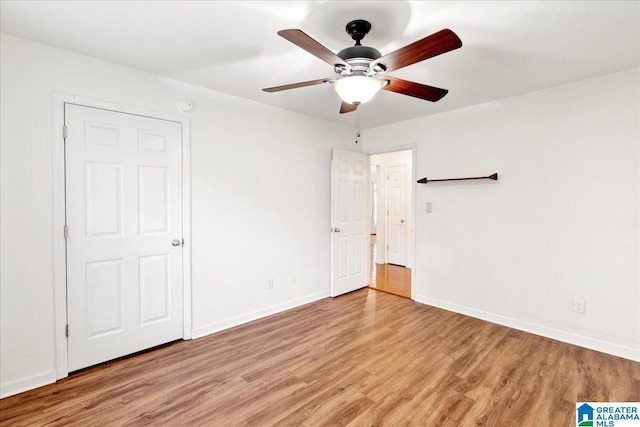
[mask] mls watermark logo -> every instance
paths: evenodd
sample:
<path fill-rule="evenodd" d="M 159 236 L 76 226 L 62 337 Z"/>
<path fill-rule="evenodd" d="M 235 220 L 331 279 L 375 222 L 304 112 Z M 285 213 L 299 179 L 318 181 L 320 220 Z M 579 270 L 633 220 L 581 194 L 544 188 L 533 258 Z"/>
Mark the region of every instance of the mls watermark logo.
<path fill-rule="evenodd" d="M 576 426 L 581 427 L 640 427 L 640 402 L 578 402 L 576 405 Z"/>

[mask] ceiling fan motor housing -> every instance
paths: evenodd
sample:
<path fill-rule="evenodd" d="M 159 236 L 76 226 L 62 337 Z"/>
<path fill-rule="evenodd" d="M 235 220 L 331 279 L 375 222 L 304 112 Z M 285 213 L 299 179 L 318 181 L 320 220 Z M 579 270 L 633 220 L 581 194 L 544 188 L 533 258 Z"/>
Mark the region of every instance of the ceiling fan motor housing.
<path fill-rule="evenodd" d="M 346 61 L 353 59 L 365 59 L 374 60 L 379 58 L 383 55 L 376 49 L 368 46 L 359 45 L 344 48 L 336 54 L 337 56 Z"/>
<path fill-rule="evenodd" d="M 335 68 L 336 73 L 346 76 L 355 75 L 363 75 L 372 76 L 384 71 L 383 65 L 379 64 L 372 68 L 371 63 L 382 56 L 377 49 L 368 46 L 356 45 L 344 49 L 337 53 L 338 58 L 339 57 L 349 64 L 349 67 L 337 66 Z"/>
<path fill-rule="evenodd" d="M 380 52 L 376 49 L 368 46 L 363 46 L 360 42 L 371 29 L 371 24 L 365 20 L 353 20 L 346 25 L 346 31 L 357 43 L 353 46 L 348 47 L 338 52 L 337 55 L 351 66 L 349 70 L 343 67 L 336 67 L 336 72 L 344 76 L 351 75 L 364 75 L 371 76 L 383 70 L 372 70 L 370 66 L 371 63 L 382 56 Z"/>

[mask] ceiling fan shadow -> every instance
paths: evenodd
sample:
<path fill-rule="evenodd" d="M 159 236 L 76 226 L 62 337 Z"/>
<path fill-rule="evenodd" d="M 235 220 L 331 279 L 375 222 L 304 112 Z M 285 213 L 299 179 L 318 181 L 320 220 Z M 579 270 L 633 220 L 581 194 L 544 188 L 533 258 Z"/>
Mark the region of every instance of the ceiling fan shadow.
<path fill-rule="evenodd" d="M 410 2 L 404 0 L 389 2 L 353 2 L 327 1 L 314 8 L 310 12 L 300 24 L 300 28 L 308 29 L 310 33 L 322 39 L 323 43 L 336 49 L 342 48 L 350 41 L 349 36 L 345 34 L 344 24 L 355 19 L 363 19 L 374 23 L 371 31 L 367 36 L 367 45 L 382 47 L 390 41 L 401 37 L 409 25 L 412 9 Z"/>
<path fill-rule="evenodd" d="M 220 46 L 212 49 L 208 49 L 183 55 L 179 60 L 173 59 L 171 63 L 167 65 L 167 71 L 173 73 L 199 70 L 228 65 L 233 65 L 243 61 L 259 58 L 262 50 L 258 45 L 246 46 Z"/>

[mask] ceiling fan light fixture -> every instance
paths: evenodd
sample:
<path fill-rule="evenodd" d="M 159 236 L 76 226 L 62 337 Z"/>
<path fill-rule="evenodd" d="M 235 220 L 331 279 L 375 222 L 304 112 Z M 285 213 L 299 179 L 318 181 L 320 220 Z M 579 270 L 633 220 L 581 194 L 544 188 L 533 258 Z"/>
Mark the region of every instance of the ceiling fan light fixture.
<path fill-rule="evenodd" d="M 333 88 L 343 101 L 350 104 L 362 104 L 367 102 L 372 99 L 375 95 L 383 86 L 383 81 L 372 77 L 364 76 L 349 76 L 338 80 L 333 84 Z"/>

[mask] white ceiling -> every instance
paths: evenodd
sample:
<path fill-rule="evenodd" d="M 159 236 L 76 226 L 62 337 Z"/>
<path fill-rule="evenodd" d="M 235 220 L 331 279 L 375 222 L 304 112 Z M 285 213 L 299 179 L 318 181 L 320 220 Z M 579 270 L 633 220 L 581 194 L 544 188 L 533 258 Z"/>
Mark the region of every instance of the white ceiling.
<path fill-rule="evenodd" d="M 368 19 L 373 28 L 363 42 L 385 54 L 444 28 L 451 28 L 463 41 L 462 48 L 390 73 L 395 76 L 450 90 L 449 94 L 439 102 L 433 103 L 382 90 L 371 102 L 359 108 L 361 127 L 368 128 L 512 96 L 638 66 L 640 62 L 640 2 L 636 1 L 335 1 L 2 1 L 0 11 L 2 32 L 139 69 L 311 116 L 349 125 L 355 125 L 355 113 L 338 115 L 340 100 L 328 84 L 274 93 L 261 92 L 261 88 L 334 76 L 330 66 L 277 35 L 279 29 L 299 28 L 335 52 L 354 43 L 343 28 L 350 19 Z"/>

